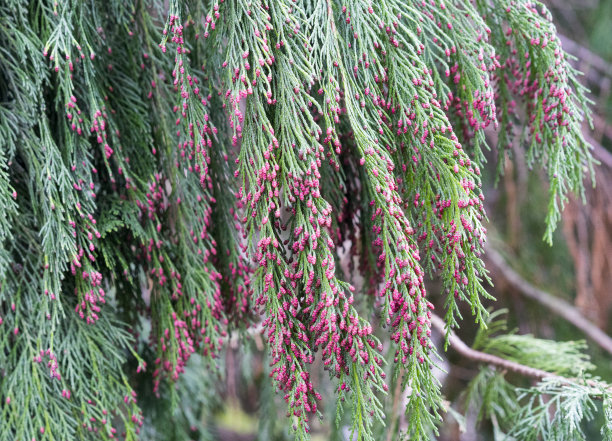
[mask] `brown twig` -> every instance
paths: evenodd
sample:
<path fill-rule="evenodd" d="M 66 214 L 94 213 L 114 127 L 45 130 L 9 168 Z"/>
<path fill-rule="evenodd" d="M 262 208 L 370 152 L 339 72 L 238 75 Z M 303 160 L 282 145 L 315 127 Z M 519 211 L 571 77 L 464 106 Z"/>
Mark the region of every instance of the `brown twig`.
<path fill-rule="evenodd" d="M 573 383 L 585 385 L 596 390 L 592 392 L 592 395 L 600 399 L 603 392 L 608 393 L 612 393 L 612 387 L 606 383 L 598 380 L 592 379 L 569 378 L 539 369 L 528 366 L 497 356 L 476 350 L 470 347 L 465 343 L 451 330 L 449 336 L 449 342 L 451 347 L 461 355 L 469 359 L 477 362 L 486 364 L 538 380 L 551 379 L 557 380 L 565 384 L 571 384 Z M 431 323 L 443 336 L 446 332 L 444 319 L 432 313 Z"/>
<path fill-rule="evenodd" d="M 462 355 L 472 360 L 482 363 L 488 364 L 529 377 L 539 380 L 550 377 L 558 377 L 553 374 L 540 369 L 534 368 L 509 360 L 490 354 L 473 349 L 465 343 L 451 330 L 449 337 L 450 346 Z M 446 333 L 444 320 L 433 314 L 431 320 L 432 326 L 438 330 L 442 334 Z"/>
<path fill-rule="evenodd" d="M 579 59 L 583 62 L 597 69 L 603 76 L 612 75 L 612 65 L 604 60 L 603 58 L 589 50 L 589 49 L 566 36 L 560 34 L 559 38 L 560 38 L 563 49 Z"/>
<path fill-rule="evenodd" d="M 520 293 L 529 298 L 536 301 L 558 316 L 563 318 L 579 329 L 594 342 L 607 352 L 612 354 L 612 338 L 594 324 L 588 320 L 574 307 L 565 301 L 540 289 L 535 287 L 525 280 L 508 265 L 502 255 L 489 245 L 486 250 L 486 258 L 504 278 L 511 285 Z"/>
<path fill-rule="evenodd" d="M 393 400 L 391 420 L 387 434 L 386 441 L 392 441 L 396 426 L 398 423 L 400 412 L 400 402 L 403 397 L 402 378 L 403 372 L 401 372 L 397 379 L 396 386 L 394 390 L 393 396 Z"/>

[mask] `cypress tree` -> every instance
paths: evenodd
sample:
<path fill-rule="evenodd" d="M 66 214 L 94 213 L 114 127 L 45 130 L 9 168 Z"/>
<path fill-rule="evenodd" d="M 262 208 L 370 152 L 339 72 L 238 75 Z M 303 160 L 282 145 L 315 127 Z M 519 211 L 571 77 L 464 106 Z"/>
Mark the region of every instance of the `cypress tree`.
<path fill-rule="evenodd" d="M 197 425 L 202 411 L 213 411 L 215 379 L 223 375 L 222 356 L 233 336 L 246 346 L 252 335 L 262 333 L 269 363 L 269 384 L 284 400 L 295 440 L 305 440 L 322 406 L 336 407 L 336 424 L 348 419 L 353 440 L 374 440 L 384 431 L 386 396 L 405 392 L 409 439 L 422 440 L 435 435 L 447 409 L 435 371 L 442 352 L 432 342 L 433 312 L 443 317 L 444 337 L 452 344 L 464 310 L 481 326 L 475 349 L 543 372 L 537 385 L 520 392 L 505 379 L 503 370 L 485 367 L 470 385 L 469 397 L 482 405 L 481 417 L 493 418 L 516 439 L 584 439 L 580 424 L 597 410 L 593 400 L 602 399 L 607 422 L 601 432 L 612 440 L 612 393 L 609 385 L 586 373 L 591 368 L 580 344 L 555 342 L 504 333 L 497 313 L 487 317 L 487 273 L 482 260 L 486 235 L 481 175 L 487 149 L 497 151 L 499 171 L 510 149 L 546 172 L 550 185 L 545 239 L 550 242 L 569 192 L 579 193 L 594 162 L 580 128 L 589 117 L 588 101 L 544 5 L 528 0 L 417 0 L 168 0 L 3 0 L 0 6 L 0 406 L 0 440 L 107 439 L 164 439 L 153 406 L 163 408 L 175 434 L 165 439 L 188 439 L 194 435 L 180 425 Z M 312 380 L 314 366 L 324 366 L 336 394 L 323 397 Z M 438 278 L 443 289 L 428 289 L 432 276 Z M 488 132 L 498 133 L 497 145 L 490 145 Z M 550 354 L 545 363 L 533 353 Z"/>

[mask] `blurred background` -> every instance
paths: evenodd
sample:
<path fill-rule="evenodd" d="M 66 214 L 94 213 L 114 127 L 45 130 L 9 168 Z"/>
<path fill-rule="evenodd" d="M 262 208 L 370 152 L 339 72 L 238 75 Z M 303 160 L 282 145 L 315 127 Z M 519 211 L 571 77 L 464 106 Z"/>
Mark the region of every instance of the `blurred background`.
<path fill-rule="evenodd" d="M 578 312 L 607 334 L 611 336 L 612 288 L 612 0 L 543 0 L 551 11 L 565 51 L 574 56 L 573 65 L 584 74 L 581 82 L 591 90 L 593 129 L 585 123 L 583 130 L 594 148 L 593 155 L 600 164 L 596 168 L 595 189 L 587 182 L 584 202 L 580 197 L 572 197 L 563 214 L 562 222 L 557 229 L 552 247 L 542 240 L 545 226 L 543 221 L 547 208 L 547 186 L 542 176 L 527 169 L 521 155 L 515 155 L 514 161 L 506 161 L 506 172 L 495 187 L 493 166 L 490 160 L 485 192 L 489 226 L 488 249 L 485 262 L 495 285 L 490 291 L 497 299 L 495 309 L 508 308 L 509 329 L 517 329 L 518 333 L 562 341 L 584 339 L 588 345 L 587 352 L 596 367 L 594 373 L 608 381 L 612 381 L 612 355 L 574 325 L 571 318 Z M 447 441 L 480 441 L 496 439 L 490 421 L 474 427 L 476 416 L 468 412 L 466 430 L 462 433 L 457 425 L 449 424 L 440 439 Z M 462 397 L 454 396 L 451 391 L 464 389 L 478 369 L 451 353 L 449 354 L 452 365 L 444 384 L 448 399 L 460 401 Z M 600 440 L 602 420 L 585 425 L 586 440 Z M 534 300 L 538 293 L 537 289 L 551 295 L 568 317 L 563 318 L 550 307 L 549 297 Z M 474 338 L 465 325 L 460 331 L 461 338 L 470 344 Z"/>
<path fill-rule="evenodd" d="M 574 66 L 584 73 L 583 82 L 592 92 L 593 128 L 583 127 L 594 147 L 593 155 L 601 163 L 596 169 L 596 189 L 587 183 L 584 202 L 575 196 L 566 207 L 562 223 L 556 230 L 553 247 L 543 241 L 548 198 L 546 180 L 536 172 L 529 172 L 520 153 L 514 161 L 507 161 L 504 176 L 495 184 L 495 155 L 493 151 L 484 178 L 489 236 L 486 264 L 495 285 L 490 291 L 498 300 L 491 307 L 508 309 L 509 328 L 538 337 L 564 341 L 586 339 L 588 347 L 587 351 L 596 367 L 594 374 L 612 382 L 612 355 L 588 338 L 572 324 L 572 314 L 579 313 L 608 335 L 612 334 L 610 320 L 612 309 L 612 0 L 547 0 L 562 39 L 564 49 L 575 57 Z M 224 383 L 209 374 L 202 375 L 204 365 L 196 359 L 183 377 L 175 400 L 200 404 L 193 406 L 178 406 L 172 421 L 168 421 L 169 409 L 157 409 L 161 424 L 154 413 L 152 424 L 156 428 L 143 439 L 205 439 L 231 441 L 290 440 L 290 420 L 284 417 L 286 407 L 281 396 L 275 394 L 270 381 L 263 340 L 254 332 L 247 351 L 232 342 L 219 365 Z M 444 393 L 453 407 L 462 411 L 460 393 L 480 369 L 450 350 L 444 373 L 440 372 Z M 495 439 L 491 422 L 484 422 L 475 427 L 475 415 L 468 410 L 464 429 L 449 415 L 439 439 L 446 441 L 482 441 Z M 323 406 L 324 421 L 312 421 L 313 440 L 350 440 L 347 425 L 334 428 L 335 407 Z M 402 402 L 385 403 L 389 408 L 388 424 L 404 426 Z M 458 332 L 461 338 L 470 345 L 476 332 L 466 310 L 464 324 Z M 319 371 L 319 378 L 312 379 L 322 392 L 333 393 L 323 370 L 314 366 L 312 371 Z M 599 440 L 601 421 L 593 421 L 593 427 L 584 426 L 588 439 Z M 561 301 L 554 304 L 569 315 L 563 319 L 550 305 L 550 297 Z M 381 431 L 381 439 L 392 440 L 387 434 Z"/>

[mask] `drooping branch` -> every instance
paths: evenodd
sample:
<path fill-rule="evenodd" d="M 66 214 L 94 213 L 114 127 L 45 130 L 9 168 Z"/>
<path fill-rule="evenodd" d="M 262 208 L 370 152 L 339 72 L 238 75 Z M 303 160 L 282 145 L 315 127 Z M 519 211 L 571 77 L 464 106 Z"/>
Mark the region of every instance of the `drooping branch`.
<path fill-rule="evenodd" d="M 525 280 L 509 266 L 501 254 L 489 245 L 486 250 L 486 255 L 487 259 L 501 275 L 507 281 L 521 294 L 541 304 L 553 313 L 566 320 L 579 329 L 594 342 L 607 352 L 612 354 L 612 338 L 587 319 L 574 307 L 565 301 L 547 292 L 535 287 Z"/>
<path fill-rule="evenodd" d="M 215 396 L 214 375 L 197 378 L 221 356 L 251 337 L 259 349 L 268 348 L 268 374 L 286 402 L 296 441 L 309 441 L 310 422 L 322 400 L 314 369 L 324 365 L 335 388 L 338 426 L 351 418 L 350 438 L 372 441 L 381 437 L 385 392 L 382 347 L 367 318 L 378 304 L 395 350 L 395 407 L 404 409 L 406 425 L 392 424 L 389 440 L 405 429 L 410 440 L 430 439 L 444 407 L 439 384 L 432 372 L 433 346 L 426 317 L 433 305 L 428 300 L 425 273 L 436 270 L 447 296 L 445 326 L 453 327 L 461 304 L 469 305 L 479 321 L 484 317 L 485 273 L 481 256 L 486 230 L 479 164 L 485 127 L 521 123 L 531 144 L 526 154 L 529 165 L 543 165 L 551 180 L 550 233 L 557 223 L 567 191 L 578 192 L 592 154 L 579 131 L 589 103 L 562 51 L 547 13 L 527 0 L 429 2 L 352 0 L 343 7 L 339 1 L 182 1 L 66 0 L 51 7 L 42 1 L 0 0 L 2 78 L 0 113 L 0 207 L 6 218 L 0 220 L 0 346 L 3 374 L 0 378 L 0 441 L 16 439 L 114 437 L 116 421 L 128 439 L 136 439 L 141 427 L 160 438 L 192 437 L 191 415 L 212 415 L 217 396 L 208 400 L 197 384 Z M 276 409 L 270 388 L 262 388 L 262 428 L 273 433 Z M 344 278 L 354 274 L 369 282 L 374 300 L 363 302 Z M 337 253 L 350 238 L 350 272 L 336 271 Z M 511 368 L 515 363 L 463 347 L 473 359 Z M 161 411 L 138 407 L 134 380 L 147 406 L 151 392 L 158 394 Z M 148 361 L 153 384 L 136 377 Z M 541 370 L 521 367 L 519 373 L 540 377 Z"/>

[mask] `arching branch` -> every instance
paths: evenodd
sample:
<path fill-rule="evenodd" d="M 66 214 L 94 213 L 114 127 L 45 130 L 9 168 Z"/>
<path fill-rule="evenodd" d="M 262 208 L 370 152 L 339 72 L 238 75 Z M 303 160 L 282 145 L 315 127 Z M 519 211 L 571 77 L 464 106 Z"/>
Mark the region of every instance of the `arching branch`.
<path fill-rule="evenodd" d="M 549 377 L 556 377 L 556 375 L 540 369 L 534 368 L 490 354 L 476 350 L 470 347 L 459 338 L 454 331 L 451 330 L 448 339 L 450 346 L 462 355 L 472 360 L 482 363 L 488 364 L 529 377 L 539 380 Z M 443 334 L 446 332 L 444 319 L 432 314 L 431 321 L 433 327 Z"/>
<path fill-rule="evenodd" d="M 594 324 L 588 320 L 574 307 L 565 301 L 547 292 L 535 287 L 525 280 L 509 266 L 501 254 L 489 245 L 486 250 L 486 257 L 488 261 L 501 275 L 506 280 L 521 294 L 531 299 L 536 301 L 558 316 L 566 320 L 582 331 L 589 338 L 608 353 L 612 354 L 612 338 Z"/>

